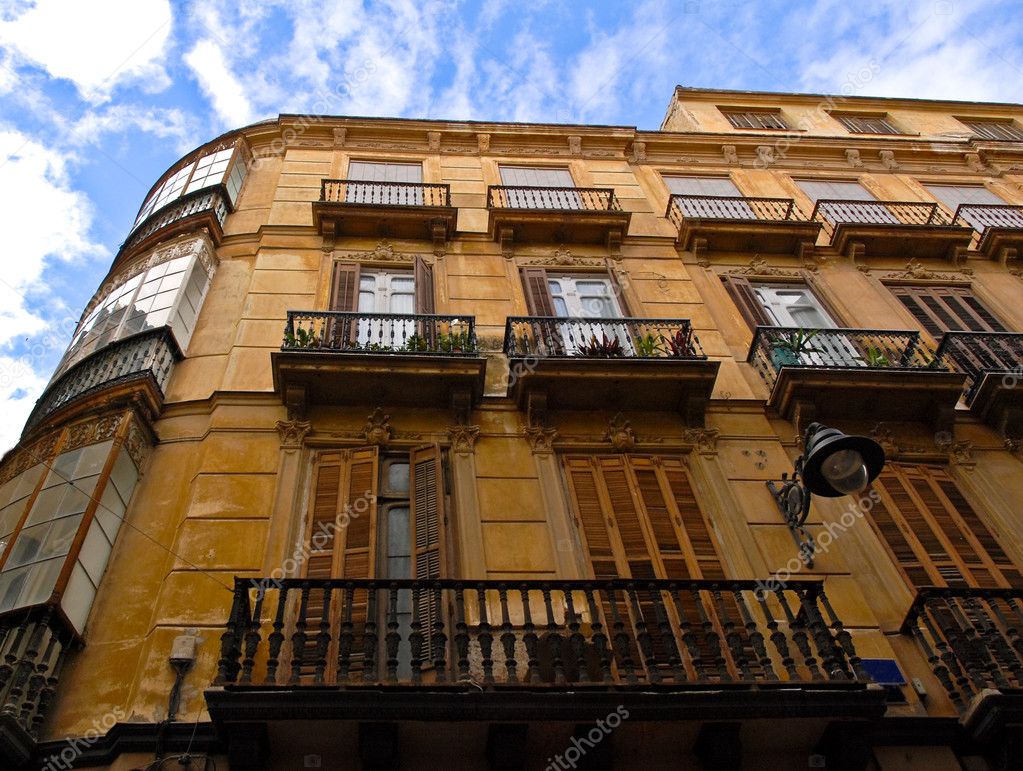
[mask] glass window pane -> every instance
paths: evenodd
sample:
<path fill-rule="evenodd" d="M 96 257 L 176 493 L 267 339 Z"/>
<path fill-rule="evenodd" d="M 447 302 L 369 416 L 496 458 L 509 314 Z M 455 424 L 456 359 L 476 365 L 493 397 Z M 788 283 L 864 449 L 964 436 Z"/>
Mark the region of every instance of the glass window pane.
<path fill-rule="evenodd" d="M 109 455 L 109 451 L 113 444 L 112 440 L 87 446 L 82 450 L 73 478 L 78 479 L 99 474 Z"/>
<path fill-rule="evenodd" d="M 392 462 L 387 465 L 387 478 L 386 483 L 388 492 L 399 494 L 406 494 L 409 490 L 409 484 L 410 468 L 408 463 Z"/>
<path fill-rule="evenodd" d="M 83 632 L 97 589 L 79 562 L 74 567 L 67 587 L 61 599 L 61 607 L 70 622 L 79 633 Z"/>
<path fill-rule="evenodd" d="M 138 473 L 134 464 L 125 451 L 119 453 L 111 475 L 111 480 L 116 488 L 122 500 L 129 501 L 138 478 Z"/>
<path fill-rule="evenodd" d="M 95 516 L 109 541 L 113 543 L 121 525 L 126 508 L 114 486 L 108 483 L 105 488 L 100 503 L 96 510 Z"/>
<path fill-rule="evenodd" d="M 99 525 L 94 522 L 90 527 L 83 543 L 79 558 L 80 563 L 85 569 L 93 584 L 98 585 L 109 558 L 111 546 Z"/>

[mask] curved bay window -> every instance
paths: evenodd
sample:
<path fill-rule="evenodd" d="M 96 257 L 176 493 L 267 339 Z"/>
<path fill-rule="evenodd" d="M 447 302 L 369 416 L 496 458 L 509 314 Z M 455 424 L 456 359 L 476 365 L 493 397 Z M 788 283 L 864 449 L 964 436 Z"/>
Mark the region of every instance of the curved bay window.
<path fill-rule="evenodd" d="M 140 446 L 141 432 L 133 420 L 126 415 L 72 425 L 48 451 L 23 448 L 25 470 L 10 476 L 0 488 L 0 616 L 42 605 L 58 609 L 75 634 L 82 635 L 98 588 L 120 526 L 140 474 L 138 463 L 124 446 L 130 434 L 132 446 Z M 15 457 L 8 464 L 19 462 Z"/>
<path fill-rule="evenodd" d="M 115 342 L 143 332 L 165 326 L 170 328 L 180 349 L 185 350 L 192 334 L 199 311 L 212 278 L 213 271 L 212 262 L 202 260 L 197 252 L 205 245 L 201 245 L 184 255 L 148 263 L 148 267 L 123 281 L 93 303 L 79 324 L 68 350 L 54 376 L 54 380 L 85 357 Z"/>

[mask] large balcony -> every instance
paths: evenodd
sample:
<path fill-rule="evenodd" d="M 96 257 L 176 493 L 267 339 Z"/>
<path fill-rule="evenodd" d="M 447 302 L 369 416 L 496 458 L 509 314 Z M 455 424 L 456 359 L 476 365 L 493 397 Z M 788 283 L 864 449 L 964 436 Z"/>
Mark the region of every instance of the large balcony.
<path fill-rule="evenodd" d="M 853 329 L 805 329 L 789 327 L 758 326 L 747 359 L 771 390 L 767 404 L 789 420 L 798 413 L 802 420 L 814 416 L 821 419 L 852 419 L 866 415 L 880 419 L 916 420 L 945 425 L 951 419 L 965 379 L 963 374 L 949 371 L 916 331 Z"/>
<path fill-rule="evenodd" d="M 323 179 L 321 185 L 320 200 L 313 204 L 314 221 L 318 229 L 325 237 L 348 236 L 374 236 L 431 240 L 437 243 L 443 243 L 455 230 L 458 210 L 451 206 L 450 185 L 401 182 L 386 182 L 339 179 Z"/>
<path fill-rule="evenodd" d="M 959 250 L 967 249 L 973 237 L 972 228 L 950 222 L 936 203 L 823 199 L 816 202 L 811 219 L 821 223 L 823 232 L 834 249 L 844 254 L 864 250 L 866 254 L 912 258 L 954 258 Z"/>
<path fill-rule="evenodd" d="M 628 229 L 631 213 L 623 211 L 612 188 L 537 187 L 489 186 L 487 196 L 490 235 L 507 246 L 511 241 L 528 242 L 555 242 L 602 243 L 616 250 Z"/>
<path fill-rule="evenodd" d="M 141 395 L 154 411 L 158 410 L 174 364 L 182 356 L 168 328 L 164 327 L 129 337 L 106 346 L 78 362 L 48 386 L 36 404 L 26 423 L 26 434 L 46 418 L 102 392 L 104 397 L 120 395 L 126 397 L 130 394 Z"/>
<path fill-rule="evenodd" d="M 954 224 L 969 227 L 976 232 L 973 243 L 977 250 L 990 258 L 1015 257 L 1017 252 L 1023 247 L 1023 206 L 978 204 L 962 204 L 957 208 L 953 220 Z"/>
<path fill-rule="evenodd" d="M 840 710 L 865 716 L 882 709 L 848 632 L 827 599 L 822 582 L 800 580 L 767 592 L 754 581 L 658 580 L 595 580 L 581 581 L 236 579 L 233 604 L 222 636 L 218 675 L 206 696 L 214 721 L 261 719 L 572 720 L 571 708 L 597 712 L 605 702 L 628 705 L 632 718 L 651 720 L 821 716 Z"/>
<path fill-rule="evenodd" d="M 523 405 L 540 392 L 549 408 L 594 409 L 607 408 L 681 412 L 696 425 L 702 425 L 704 408 L 712 390 L 719 363 L 707 359 L 689 321 L 682 319 L 511 317 L 506 322 L 504 350 L 510 361 L 510 395 Z"/>
<path fill-rule="evenodd" d="M 729 252 L 797 253 L 803 244 L 813 245 L 821 228 L 821 223 L 808 220 L 795 204 L 794 199 L 683 195 L 671 195 L 665 216 L 678 228 L 677 245 L 684 250 L 703 250 Z"/>
<path fill-rule="evenodd" d="M 215 245 L 219 245 L 227 215 L 233 210 L 225 186 L 219 185 L 206 188 L 184 195 L 153 213 L 135 228 L 120 248 L 114 266 L 121 262 L 131 254 L 135 254 L 180 233 L 191 232 L 203 226 L 207 229 Z"/>
<path fill-rule="evenodd" d="M 967 723 L 989 731 L 998 722 L 1017 722 L 1023 713 L 1020 695 L 1023 684 L 1023 639 L 1019 636 L 1023 625 L 1023 589 L 983 589 L 963 588 L 924 588 L 919 591 L 905 618 L 901 631 L 913 637 L 948 697 L 960 710 L 969 712 Z"/>
<path fill-rule="evenodd" d="M 478 355 L 474 316 L 413 315 L 312 311 L 289 311 L 281 350 L 272 354 L 275 389 L 290 406 L 303 408 L 309 404 L 348 404 L 371 403 L 447 406 L 455 399 L 474 401 L 482 395 L 485 359 Z"/>
<path fill-rule="evenodd" d="M 1019 387 L 1023 377 L 1023 334 L 976 332 L 946 332 L 939 344 L 937 353 L 949 368 L 966 375 L 965 400 L 973 413 L 1006 434 L 1015 437 L 1023 436 L 1023 390 Z"/>

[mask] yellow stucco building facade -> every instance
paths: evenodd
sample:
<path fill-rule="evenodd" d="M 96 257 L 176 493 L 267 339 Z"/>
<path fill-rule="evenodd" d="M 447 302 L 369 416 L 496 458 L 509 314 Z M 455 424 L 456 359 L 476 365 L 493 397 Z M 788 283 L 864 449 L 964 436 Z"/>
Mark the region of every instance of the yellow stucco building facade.
<path fill-rule="evenodd" d="M 1023 107 L 1007 105 L 679 89 L 658 132 L 622 126 L 535 125 L 286 115 L 222 135 L 181 159 L 154 186 L 0 476 L 0 744 L 7 767 L 146 769 L 436 768 L 999 769 L 1018 768 L 1023 664 L 1023 460 L 1019 381 L 1023 379 Z M 865 438 L 885 456 L 866 488 L 812 496 L 791 479 L 796 459 L 807 481 L 819 424 Z"/>

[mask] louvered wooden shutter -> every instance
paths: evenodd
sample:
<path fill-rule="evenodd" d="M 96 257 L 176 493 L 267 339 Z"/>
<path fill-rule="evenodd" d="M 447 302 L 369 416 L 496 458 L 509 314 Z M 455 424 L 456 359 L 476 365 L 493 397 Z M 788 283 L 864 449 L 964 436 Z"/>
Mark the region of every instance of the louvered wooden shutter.
<path fill-rule="evenodd" d="M 1006 329 L 976 297 L 968 287 L 890 286 L 891 290 L 927 332 L 936 337 L 947 331 L 985 331 L 1002 332 Z"/>
<path fill-rule="evenodd" d="M 331 310 L 342 312 L 354 312 L 358 310 L 359 275 L 359 267 L 358 263 L 337 262 L 334 266 L 330 306 Z"/>
<path fill-rule="evenodd" d="M 605 512 L 598 489 L 595 465 L 590 458 L 574 458 L 570 457 L 565 459 L 566 474 L 570 493 L 575 505 L 577 521 L 595 578 L 600 579 L 607 579 L 619 577 L 615 556 L 615 550 L 612 546 L 609 531 L 609 513 Z"/>
<path fill-rule="evenodd" d="M 522 272 L 522 279 L 528 308 L 530 315 L 551 317 L 555 315 L 553 299 L 550 293 L 546 271 L 541 268 L 524 268 Z"/>
<path fill-rule="evenodd" d="M 414 553 L 413 574 L 417 580 L 442 578 L 446 572 L 445 557 L 444 513 L 440 448 L 434 445 L 414 449 L 410 453 L 410 482 Z"/>
<path fill-rule="evenodd" d="M 417 255 L 414 262 L 414 277 L 416 314 L 435 314 L 434 293 L 434 280 L 433 267 L 427 264 L 423 258 Z"/>
<path fill-rule="evenodd" d="M 737 276 L 723 276 L 722 280 L 726 289 L 746 322 L 752 329 L 758 326 L 771 326 L 773 322 L 757 296 L 751 284 L 747 279 Z"/>
<path fill-rule="evenodd" d="M 364 579 L 373 577 L 376 524 L 377 448 L 321 452 L 317 459 L 309 526 L 306 533 L 307 556 L 302 575 L 313 580 L 343 577 Z M 324 607 L 324 591 L 314 588 L 308 594 L 303 617 L 308 630 L 315 630 L 321 621 Z M 368 610 L 366 592 L 358 591 L 352 606 L 352 623 L 356 635 L 361 635 L 366 623 Z M 303 658 L 302 676 L 310 677 L 315 659 L 315 634 L 310 632 L 304 651 L 292 653 Z M 340 610 L 339 597 L 335 592 L 328 615 L 332 625 L 338 623 Z M 352 666 L 357 669 L 361 660 L 361 652 L 353 655 Z M 296 597 L 296 622 L 300 613 L 300 600 Z M 331 643 L 332 658 L 335 644 Z"/>
<path fill-rule="evenodd" d="M 409 455 L 413 561 L 412 576 L 421 581 L 447 577 L 445 521 L 440 447 L 432 445 L 411 450 Z M 422 591 L 418 598 L 418 612 L 420 627 L 423 633 L 423 655 L 427 667 L 436 656 L 431 632 L 439 614 L 445 612 L 435 604 L 432 592 Z"/>
<path fill-rule="evenodd" d="M 873 506 L 869 515 L 876 531 L 913 587 L 929 585 L 968 586 L 985 588 L 1023 585 L 1020 572 L 944 470 L 935 468 L 890 464 L 874 484 L 881 500 Z"/>

